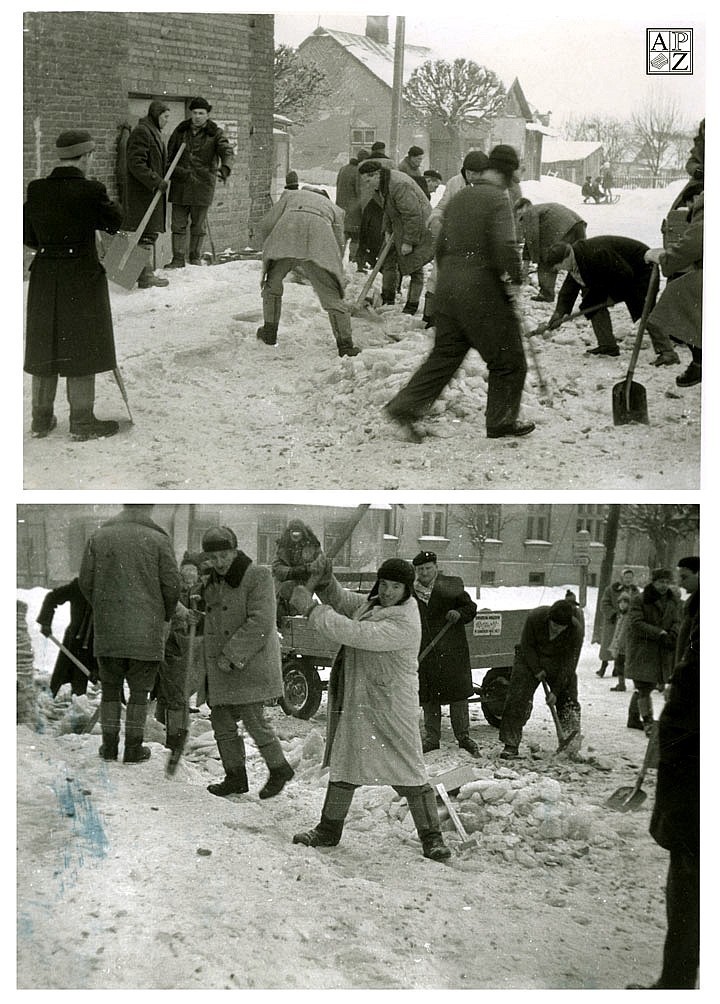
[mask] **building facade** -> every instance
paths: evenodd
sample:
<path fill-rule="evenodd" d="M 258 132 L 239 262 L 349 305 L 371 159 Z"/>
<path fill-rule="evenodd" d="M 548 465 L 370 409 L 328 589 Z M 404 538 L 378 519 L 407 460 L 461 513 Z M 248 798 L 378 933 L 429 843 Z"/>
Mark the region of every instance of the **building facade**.
<path fill-rule="evenodd" d="M 56 162 L 54 146 L 58 133 L 69 128 L 88 128 L 96 141 L 93 174 L 106 185 L 112 198 L 121 196 L 121 138 L 146 114 L 150 100 L 160 96 L 171 108 L 166 135 L 189 113 L 187 105 L 194 96 L 203 95 L 212 105 L 211 117 L 223 128 L 235 151 L 235 166 L 226 186 L 219 186 L 209 215 L 214 238 L 220 247 L 244 248 L 252 241 L 259 221 L 270 206 L 273 172 L 273 81 L 274 17 L 269 14 L 166 13 L 158 12 L 25 12 L 24 17 L 24 118 L 23 144 L 24 186 L 32 179 L 47 175 Z"/>

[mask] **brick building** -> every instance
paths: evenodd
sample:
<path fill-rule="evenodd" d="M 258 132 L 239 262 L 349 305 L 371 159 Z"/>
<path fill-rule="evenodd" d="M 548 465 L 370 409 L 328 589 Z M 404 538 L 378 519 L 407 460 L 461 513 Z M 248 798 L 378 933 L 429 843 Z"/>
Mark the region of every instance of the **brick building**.
<path fill-rule="evenodd" d="M 461 576 L 468 585 L 482 584 L 490 586 L 561 585 L 578 581 L 578 531 L 587 531 L 587 585 L 594 586 L 598 582 L 603 554 L 607 506 L 599 504 L 479 505 L 488 524 L 482 570 L 465 521 L 468 507 L 441 503 L 371 506 L 334 562 L 337 571 L 350 581 L 367 585 L 383 558 L 397 556 L 410 559 L 420 550 L 434 550 L 444 570 Z M 264 503 L 240 504 L 156 505 L 154 518 L 170 532 L 179 558 L 185 550 L 199 551 L 204 531 L 211 525 L 227 524 L 236 531 L 240 547 L 261 564 L 271 564 L 277 539 L 293 516 L 307 521 L 328 551 L 353 514 L 353 507 Z M 117 504 L 30 504 L 18 506 L 17 586 L 56 586 L 77 574 L 86 540 L 96 527 L 120 510 Z M 615 572 L 626 566 L 634 567 L 640 582 L 646 579 L 652 550 L 645 534 L 621 529 L 615 553 Z M 697 535 L 675 541 L 674 561 L 684 553 L 697 553 Z"/>
<path fill-rule="evenodd" d="M 218 185 L 209 220 L 217 246 L 242 248 L 251 243 L 258 221 L 270 206 L 273 174 L 273 90 L 274 17 L 269 14 L 230 14 L 142 12 L 42 12 L 24 13 L 24 183 L 49 173 L 55 163 L 54 142 L 60 131 L 72 127 L 88 128 L 97 142 L 93 168 L 95 176 L 107 186 L 112 198 L 119 198 L 118 151 L 122 131 L 146 114 L 150 99 L 161 96 L 172 108 L 166 135 L 188 114 L 187 103 L 200 93 L 214 106 L 210 116 L 222 126 L 236 151 L 235 165 L 227 186 Z M 167 253 L 162 244 L 157 254 Z"/>

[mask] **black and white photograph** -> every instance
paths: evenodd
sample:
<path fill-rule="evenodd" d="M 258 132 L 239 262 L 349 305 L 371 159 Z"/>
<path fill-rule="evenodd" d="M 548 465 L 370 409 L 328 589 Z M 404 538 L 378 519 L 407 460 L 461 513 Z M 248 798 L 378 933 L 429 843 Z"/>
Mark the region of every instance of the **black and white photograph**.
<path fill-rule="evenodd" d="M 627 986 L 694 989 L 699 949 L 699 506 L 691 504 L 326 503 L 312 499 L 304 504 L 20 504 L 17 511 L 18 859 L 18 987 L 22 989 L 405 989 L 621 989 Z"/>

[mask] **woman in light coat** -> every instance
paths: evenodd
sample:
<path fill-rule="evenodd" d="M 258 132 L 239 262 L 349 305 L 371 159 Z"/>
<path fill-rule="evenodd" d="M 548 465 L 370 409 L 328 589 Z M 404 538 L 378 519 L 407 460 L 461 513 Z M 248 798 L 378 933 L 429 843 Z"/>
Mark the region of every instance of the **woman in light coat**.
<path fill-rule="evenodd" d="M 415 573 L 410 563 L 393 557 L 381 564 L 376 582 L 367 597 L 343 588 L 332 575 L 322 587 L 316 586 L 323 603 L 316 605 L 308 588 L 300 585 L 293 593 L 292 604 L 304 611 L 310 626 L 330 642 L 342 646 L 332 671 L 328 697 L 328 732 L 324 765 L 330 767 L 330 779 L 320 821 L 314 829 L 294 835 L 293 842 L 311 846 L 335 846 L 339 841 L 356 786 L 388 784 L 406 798 L 426 857 L 441 861 L 451 856 L 441 836 L 434 789 L 429 785 L 423 758 L 417 708 L 417 660 L 421 637 L 421 623 L 417 603 L 411 593 Z"/>

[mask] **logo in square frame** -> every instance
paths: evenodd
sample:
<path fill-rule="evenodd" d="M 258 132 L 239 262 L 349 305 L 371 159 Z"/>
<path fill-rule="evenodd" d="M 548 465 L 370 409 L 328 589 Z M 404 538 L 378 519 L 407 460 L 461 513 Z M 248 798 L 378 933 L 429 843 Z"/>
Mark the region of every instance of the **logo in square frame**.
<path fill-rule="evenodd" d="M 646 75 L 693 75 L 693 28 L 647 28 L 646 33 Z"/>

